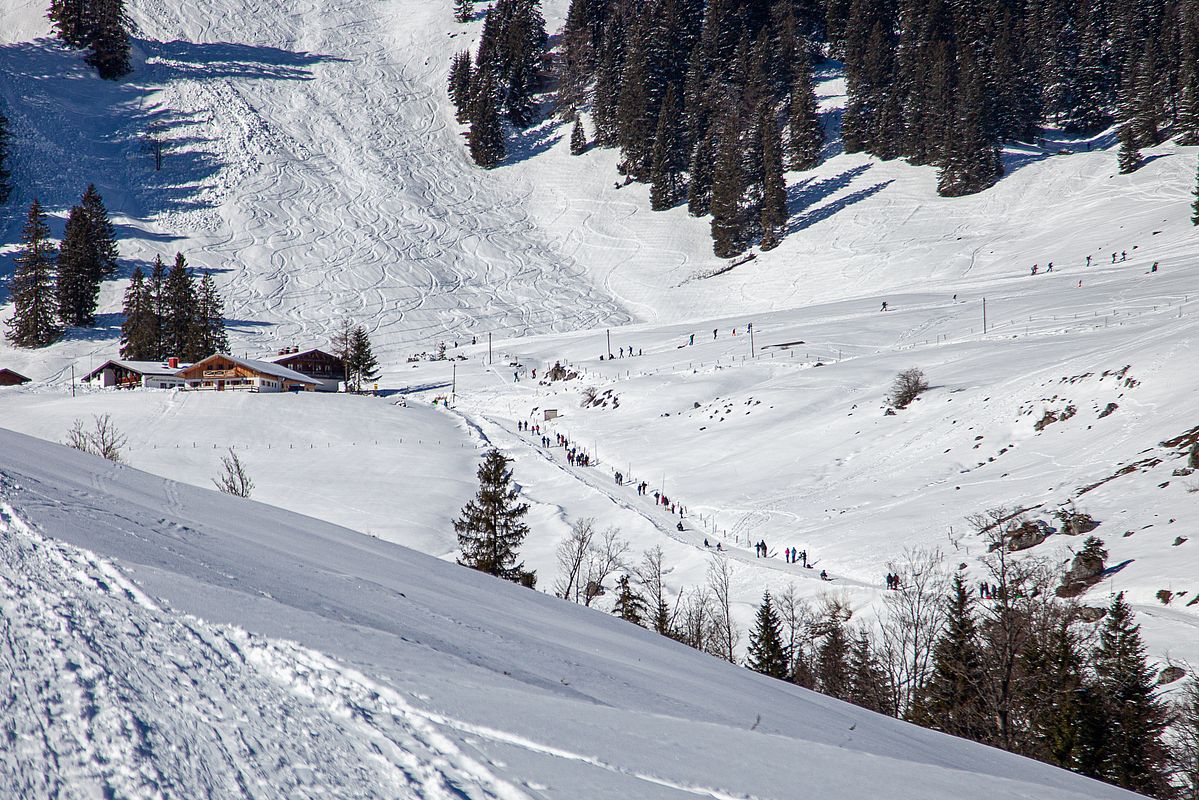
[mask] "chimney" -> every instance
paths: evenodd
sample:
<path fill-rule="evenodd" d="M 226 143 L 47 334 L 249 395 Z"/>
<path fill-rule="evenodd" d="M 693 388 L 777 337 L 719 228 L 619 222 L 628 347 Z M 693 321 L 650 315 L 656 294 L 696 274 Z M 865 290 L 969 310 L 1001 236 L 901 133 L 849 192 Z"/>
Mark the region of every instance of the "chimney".
<path fill-rule="evenodd" d="M 176 357 L 168 357 L 168 367 L 171 369 L 179 369 L 179 359 Z"/>

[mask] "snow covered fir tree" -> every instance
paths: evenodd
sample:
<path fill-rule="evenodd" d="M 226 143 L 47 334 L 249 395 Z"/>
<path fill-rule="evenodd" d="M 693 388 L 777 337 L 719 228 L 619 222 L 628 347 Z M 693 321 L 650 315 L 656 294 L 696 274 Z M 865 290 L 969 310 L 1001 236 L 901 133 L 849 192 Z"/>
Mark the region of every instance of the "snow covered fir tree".
<path fill-rule="evenodd" d="M 464 505 L 460 518 L 453 523 L 461 553 L 457 563 L 494 576 L 532 587 L 535 582 L 535 574 L 525 570 L 523 562 L 519 561 L 519 549 L 530 530 L 523 520 L 529 509 L 528 503 L 520 502 L 518 489 L 513 485 L 513 475 L 509 466 L 510 460 L 497 450 L 489 450 L 478 469 L 479 488 L 475 499 Z"/>
<path fill-rule="evenodd" d="M 15 346 L 29 348 L 45 347 L 58 340 L 62 333 L 59 323 L 59 309 L 55 292 L 54 260 L 56 248 L 50 240 L 50 233 L 45 214 L 39 202 L 35 199 L 30 206 L 21 237 L 22 248 L 15 260 L 15 268 L 11 282 L 11 289 L 14 312 L 8 323 L 6 338 Z"/>

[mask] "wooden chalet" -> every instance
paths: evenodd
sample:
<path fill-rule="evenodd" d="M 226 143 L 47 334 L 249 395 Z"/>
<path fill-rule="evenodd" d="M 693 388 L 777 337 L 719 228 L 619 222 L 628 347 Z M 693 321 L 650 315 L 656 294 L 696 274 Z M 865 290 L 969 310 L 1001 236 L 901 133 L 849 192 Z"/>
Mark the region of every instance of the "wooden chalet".
<path fill-rule="evenodd" d="M 279 351 L 276 355 L 263 359 L 270 363 L 282 366 L 318 381 L 317 392 L 337 392 L 345 378 L 345 366 L 343 360 L 334 355 L 318 349 L 312 349 L 301 351 L 297 348 L 290 348 Z"/>
<path fill-rule="evenodd" d="M 172 358 L 166 361 L 109 360 L 85 376 L 82 380 L 89 383 L 98 381 L 101 387 L 123 389 L 146 388 L 185 388 L 185 382 L 177 376 L 181 368 L 188 365 L 181 365 L 177 359 Z"/>
<path fill-rule="evenodd" d="M 0 368 L 0 386 L 11 386 L 29 383 L 30 379 L 8 368 Z"/>
<path fill-rule="evenodd" d="M 216 354 L 180 370 L 177 374 L 185 383 L 188 390 L 215 391 L 247 391 L 258 392 L 315 391 L 319 384 L 317 380 L 283 366 L 269 362 L 245 359 L 226 354 Z"/>

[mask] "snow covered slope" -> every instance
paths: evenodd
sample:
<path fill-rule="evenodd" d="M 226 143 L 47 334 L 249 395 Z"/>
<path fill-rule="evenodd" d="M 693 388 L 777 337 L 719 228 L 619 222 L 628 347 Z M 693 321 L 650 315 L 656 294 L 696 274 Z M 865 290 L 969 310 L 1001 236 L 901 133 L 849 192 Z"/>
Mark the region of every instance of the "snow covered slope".
<path fill-rule="evenodd" d="M 1043 800 L 1133 797 L 1126 792 L 1030 761 L 887 719 L 720 662 L 620 621 L 337 527 L 266 506 L 175 483 L 18 434 L 0 430 L 0 717 L 9 746 L 0 751 L 0 793 L 5 796 L 551 798 L 738 798 L 918 796 L 932 800 L 979 796 Z"/>

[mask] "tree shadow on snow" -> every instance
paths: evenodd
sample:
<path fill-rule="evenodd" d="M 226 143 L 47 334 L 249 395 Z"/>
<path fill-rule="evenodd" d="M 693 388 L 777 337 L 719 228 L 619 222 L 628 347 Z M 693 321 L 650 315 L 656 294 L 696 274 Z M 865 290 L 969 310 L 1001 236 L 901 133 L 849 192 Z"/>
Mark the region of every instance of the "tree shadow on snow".
<path fill-rule="evenodd" d="M 136 44 L 145 54 L 146 67 L 165 81 L 179 79 L 226 79 L 231 78 L 281 80 L 310 80 L 314 77 L 311 68 L 319 63 L 344 62 L 349 60 L 315 53 L 291 51 L 278 48 L 227 42 L 198 43 L 179 40 L 165 41 L 137 40 Z"/>
<path fill-rule="evenodd" d="M 868 163 L 849 170 L 834 177 L 819 181 L 809 180 L 788 188 L 788 205 L 789 221 L 784 230 L 784 236 L 806 229 L 879 192 L 894 181 L 889 180 L 861 189 L 818 207 L 814 206 L 836 193 L 850 186 L 854 178 L 862 175 L 871 167 Z M 810 209 L 801 214 L 801 209 Z"/>

